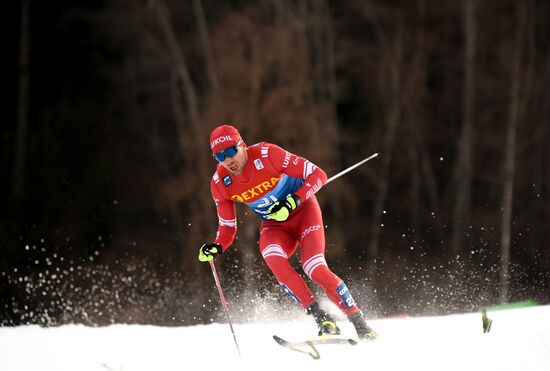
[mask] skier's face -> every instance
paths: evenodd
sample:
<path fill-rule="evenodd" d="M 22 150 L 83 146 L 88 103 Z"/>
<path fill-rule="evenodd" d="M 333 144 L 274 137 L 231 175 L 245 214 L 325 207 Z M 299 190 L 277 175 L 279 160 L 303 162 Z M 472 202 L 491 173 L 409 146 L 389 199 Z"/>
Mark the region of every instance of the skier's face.
<path fill-rule="evenodd" d="M 247 154 L 246 149 L 243 144 L 241 144 L 236 146 L 238 150 L 236 154 L 232 157 L 226 157 L 221 164 L 231 173 L 239 176 L 242 172 L 247 159 Z"/>

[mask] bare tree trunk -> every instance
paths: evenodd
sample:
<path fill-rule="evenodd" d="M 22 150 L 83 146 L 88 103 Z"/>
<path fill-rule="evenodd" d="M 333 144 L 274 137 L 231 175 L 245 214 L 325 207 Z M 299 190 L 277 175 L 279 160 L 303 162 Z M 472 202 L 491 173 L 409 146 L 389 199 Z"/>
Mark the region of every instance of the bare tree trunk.
<path fill-rule="evenodd" d="M 514 180 L 513 182 L 515 163 L 516 131 L 517 119 L 517 102 L 511 101 L 510 114 L 507 131 L 506 150 L 504 168 L 504 183 L 502 201 L 502 219 L 501 224 L 502 228 L 501 233 L 501 259 L 500 282 L 501 288 L 500 301 L 503 303 L 507 302 L 509 297 L 509 277 L 510 255 L 511 226 L 513 198 Z M 517 82 L 513 82 L 513 85 L 517 84 Z M 513 86 L 513 90 L 517 89 Z"/>
<path fill-rule="evenodd" d="M 191 79 L 190 74 L 183 52 L 180 47 L 176 37 L 170 20 L 169 11 L 165 4 L 164 0 L 156 0 L 158 19 L 164 36 L 167 42 L 170 53 L 174 61 L 175 67 L 181 81 L 183 93 L 185 99 L 189 125 L 191 130 L 191 148 L 183 148 L 183 150 L 191 149 L 194 154 L 194 162 L 195 168 L 188 171 L 194 171 L 193 178 L 205 183 L 203 187 L 197 187 L 198 191 L 194 198 L 191 205 L 193 222 L 194 232 L 200 234 L 205 241 L 212 237 L 206 235 L 213 220 L 208 220 L 209 213 L 205 210 L 210 210 L 213 206 L 213 202 L 210 197 L 209 186 L 210 177 L 207 171 L 209 167 L 207 163 L 209 147 L 207 146 L 208 140 L 201 125 L 199 113 L 199 105 L 197 95 Z M 176 118 L 180 125 L 182 124 L 181 119 Z M 194 269 L 198 269 L 197 265 L 193 265 Z M 194 246 L 188 246 L 188 248 L 194 248 Z"/>
<path fill-rule="evenodd" d="M 15 147 L 13 182 L 13 194 L 15 199 L 19 200 L 23 198 L 25 185 L 25 169 L 26 141 L 28 124 L 29 96 L 29 59 L 30 37 L 30 0 L 22 0 L 21 4 L 22 8 L 21 19 L 20 51 L 19 70 L 19 85 L 18 116 Z"/>
<path fill-rule="evenodd" d="M 311 112 L 311 118 L 307 124 L 310 129 L 302 128 L 308 131 L 309 147 L 307 151 L 311 155 L 311 160 L 324 167 L 329 175 L 335 171 L 335 165 L 340 163 L 339 143 L 340 139 L 336 114 L 336 102 L 334 32 L 329 0 L 303 0 L 296 2 L 286 0 L 273 2 L 278 15 L 278 19 L 294 29 L 299 36 L 300 46 L 304 48 L 306 57 L 303 63 L 307 65 L 307 84 L 304 88 L 308 107 Z M 335 184 L 333 190 L 328 197 L 336 216 L 340 219 L 344 214 L 338 192 L 339 185 Z"/>
<path fill-rule="evenodd" d="M 176 37 L 170 20 L 169 11 L 166 6 L 164 0 L 156 0 L 158 11 L 159 21 L 163 33 L 167 41 L 169 50 L 174 60 L 175 65 L 182 83 L 187 104 L 187 108 L 192 124 L 194 130 L 196 130 L 195 134 L 197 139 L 202 139 L 202 130 L 198 124 L 199 120 L 199 112 L 197 95 L 194 87 L 192 83 L 190 75 L 184 55 L 180 47 Z"/>
<path fill-rule="evenodd" d="M 415 242 L 420 240 L 420 225 L 419 212 L 421 208 L 420 203 L 420 190 L 421 186 L 420 171 L 420 162 L 417 148 L 411 147 L 410 155 L 411 159 L 410 174 L 411 181 L 410 186 L 410 199 L 409 210 L 412 229 L 411 233 L 412 241 Z"/>
<path fill-rule="evenodd" d="M 178 137 L 178 142 L 180 145 L 180 151 L 184 152 L 184 149 L 190 147 L 187 143 L 185 132 L 185 115 L 181 103 L 181 92 L 179 78 L 175 72 L 171 82 L 171 94 L 173 114 L 176 126 L 176 130 Z M 169 210 L 176 225 L 175 229 L 178 236 L 184 236 L 184 232 L 183 228 L 184 222 L 182 215 L 178 207 L 173 202 L 169 206 Z M 185 184 L 181 186 L 184 187 L 184 198 L 188 200 L 192 191 L 191 187 Z M 184 251 L 178 251 L 178 262 L 186 262 L 187 260 Z M 193 166 L 188 164 L 189 158 L 186 156 L 182 156 L 184 162 L 184 166 Z"/>
<path fill-rule="evenodd" d="M 369 248 L 367 254 L 370 270 L 373 271 L 377 268 L 373 260 L 378 256 L 379 244 L 379 240 L 381 229 L 381 219 L 389 187 L 390 175 L 393 147 L 396 132 L 398 125 L 401 120 L 402 108 L 401 96 L 402 84 L 402 69 L 403 39 L 400 33 L 403 31 L 398 31 L 391 46 L 389 69 L 389 109 L 386 124 L 382 149 L 382 158 L 381 171 L 379 176 L 378 189 L 374 203 L 372 223 Z"/>
<path fill-rule="evenodd" d="M 217 101 L 220 97 L 220 90 L 213 56 L 211 43 L 206 20 L 203 9 L 202 0 L 193 0 L 193 8 L 197 22 L 197 26 L 203 52 L 206 62 L 207 68 L 207 72 L 214 95 Z"/>
<path fill-rule="evenodd" d="M 339 171 L 333 166 L 341 163 L 341 155 L 339 149 L 340 137 L 336 115 L 336 88 L 335 67 L 334 32 L 329 1 L 312 1 L 312 10 L 311 14 L 312 20 L 309 31 L 312 41 L 310 49 L 313 74 L 311 79 L 312 83 L 313 98 L 316 103 L 311 106 L 321 108 L 314 111 L 316 127 L 315 132 L 319 133 L 325 145 L 316 142 L 315 146 L 320 149 L 326 148 L 327 138 L 329 142 L 329 150 L 324 152 L 324 156 L 321 160 L 325 165 L 327 172 Z M 334 212 L 335 219 L 340 220 L 344 217 L 345 213 L 343 209 L 338 185 L 335 185 L 329 197 L 331 208 Z"/>
<path fill-rule="evenodd" d="M 439 191 L 438 190 L 436 176 L 433 169 L 428 151 L 424 143 L 420 149 L 420 154 L 421 158 L 420 162 L 421 172 L 428 197 L 431 213 L 431 221 L 433 230 L 441 231 L 442 217 L 441 212 Z M 434 247 L 434 251 L 438 248 Z"/>
<path fill-rule="evenodd" d="M 191 128 L 194 146 L 197 171 L 200 180 L 209 180 L 210 178 L 207 172 L 208 166 L 205 159 L 209 158 L 208 153 L 207 138 L 201 125 L 200 120 L 199 107 L 197 95 L 191 79 L 188 67 L 183 53 L 176 39 L 173 28 L 170 21 L 168 10 L 165 5 L 164 0 L 157 0 L 158 8 L 159 20 L 171 54 L 174 59 L 176 69 L 181 80 L 184 95 L 186 102 L 186 106 L 189 117 L 189 123 Z M 200 145 L 201 142 L 207 143 L 204 145 Z"/>
<path fill-rule="evenodd" d="M 463 125 L 458 150 L 458 161 L 455 171 L 455 193 L 452 223 L 452 230 L 450 248 L 453 258 L 459 257 L 464 250 L 462 246 L 463 236 L 471 208 L 472 168 L 473 136 L 475 92 L 475 78 L 474 74 L 475 66 L 476 42 L 477 30 L 475 0 L 466 0 L 464 3 L 464 28 L 466 44 L 465 45 L 465 57 L 464 61 L 465 71 Z"/>
<path fill-rule="evenodd" d="M 548 127 L 548 122 L 550 122 L 550 47 L 547 46 L 547 50 L 545 58 L 543 58 L 545 67 L 543 71 L 543 93 L 541 96 L 542 106 L 541 110 L 542 114 L 537 126 L 541 128 L 538 130 L 540 139 L 537 144 L 536 153 L 537 170 L 535 180 L 537 187 L 537 196 L 550 194 L 550 149 L 547 143 L 550 143 L 550 131 Z M 546 228 L 540 228 L 546 231 L 547 241 L 550 241 L 550 222 L 550 209 L 543 201 L 539 205 L 537 214 L 540 215 L 540 221 L 543 221 L 541 225 L 546 226 Z M 539 241 L 535 240 L 530 245 L 530 251 L 533 257 L 539 247 Z"/>
<path fill-rule="evenodd" d="M 526 98 L 521 96 L 522 71 L 524 66 L 522 66 L 522 55 L 525 51 L 523 44 L 523 37 L 525 32 L 526 22 L 526 6 L 522 3 L 518 3 L 518 23 L 516 29 L 516 35 L 514 45 L 514 51 L 511 62 L 511 83 L 509 113 L 507 129 L 506 144 L 504 151 L 505 158 L 504 165 L 502 205 L 501 234 L 501 258 L 500 281 L 500 300 L 503 304 L 508 301 L 510 296 L 509 268 L 511 263 L 510 252 L 511 242 L 514 182 L 516 150 L 516 130 L 520 118 L 522 106 L 522 101 Z"/>
<path fill-rule="evenodd" d="M 407 86 L 404 90 L 402 99 L 404 114 L 409 120 L 404 120 L 410 127 L 411 144 L 409 148 L 409 152 L 410 164 L 409 168 L 410 174 L 410 217 L 412 229 L 411 234 L 411 241 L 413 244 L 421 241 L 421 216 L 423 207 L 421 199 L 422 182 L 423 184 L 422 174 L 425 164 L 422 157 L 425 151 L 425 145 L 423 135 L 424 110 L 422 109 L 425 96 L 426 70 L 426 31 L 424 27 L 425 21 L 426 9 L 425 2 L 422 0 L 417 3 L 416 11 L 418 15 L 418 30 L 415 36 L 415 56 L 412 61 L 408 61 Z M 424 182 L 429 184 L 430 180 L 427 176 Z M 428 191 L 432 191 L 429 185 Z"/>

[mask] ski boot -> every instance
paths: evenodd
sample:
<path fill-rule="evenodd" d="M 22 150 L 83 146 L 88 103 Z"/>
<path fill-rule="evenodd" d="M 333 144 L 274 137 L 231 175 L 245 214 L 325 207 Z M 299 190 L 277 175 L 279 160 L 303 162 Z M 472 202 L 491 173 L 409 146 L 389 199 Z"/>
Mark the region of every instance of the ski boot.
<path fill-rule="evenodd" d="M 319 337 L 329 337 L 335 335 L 340 335 L 341 333 L 334 320 L 329 314 L 322 310 L 317 302 L 315 302 L 306 309 L 306 313 L 313 316 L 317 324 L 319 329 L 318 334 Z"/>
<path fill-rule="evenodd" d="M 374 340 L 377 336 L 376 332 L 369 326 L 367 325 L 366 321 L 363 316 L 362 312 L 358 311 L 360 312 L 356 313 L 349 317 L 350 322 L 353 324 L 357 333 L 359 340 Z"/>

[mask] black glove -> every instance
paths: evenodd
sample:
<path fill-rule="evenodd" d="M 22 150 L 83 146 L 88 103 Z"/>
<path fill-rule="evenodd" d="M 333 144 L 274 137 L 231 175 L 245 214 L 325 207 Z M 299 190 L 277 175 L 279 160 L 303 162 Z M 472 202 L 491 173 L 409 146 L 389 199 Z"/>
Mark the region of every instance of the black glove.
<path fill-rule="evenodd" d="M 220 244 L 216 243 L 212 243 L 208 244 L 203 244 L 199 250 L 199 255 L 198 257 L 199 261 L 203 262 L 212 261 L 216 255 L 223 253 L 222 252 L 222 247 Z"/>

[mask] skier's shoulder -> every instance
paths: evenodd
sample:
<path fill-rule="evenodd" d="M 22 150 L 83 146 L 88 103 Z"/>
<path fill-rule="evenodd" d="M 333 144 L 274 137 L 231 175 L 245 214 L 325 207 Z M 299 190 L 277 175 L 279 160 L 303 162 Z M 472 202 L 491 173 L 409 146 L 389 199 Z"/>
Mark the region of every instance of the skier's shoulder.
<path fill-rule="evenodd" d="M 279 153 L 279 152 L 283 153 L 287 152 L 284 149 L 277 145 L 269 142 L 261 142 L 257 143 L 248 147 L 249 153 L 254 157 L 258 157 L 267 158 L 274 155 Z"/>
<path fill-rule="evenodd" d="M 223 172 L 225 169 L 222 165 L 218 163 L 214 172 L 212 176 L 212 181 L 216 183 L 219 181 L 220 177 L 224 176 Z"/>
<path fill-rule="evenodd" d="M 220 183 L 220 180 L 225 180 L 229 175 L 229 171 L 224 167 L 220 164 L 218 164 L 216 170 L 213 175 L 211 179 L 211 186 L 219 189 L 218 187 Z"/>

